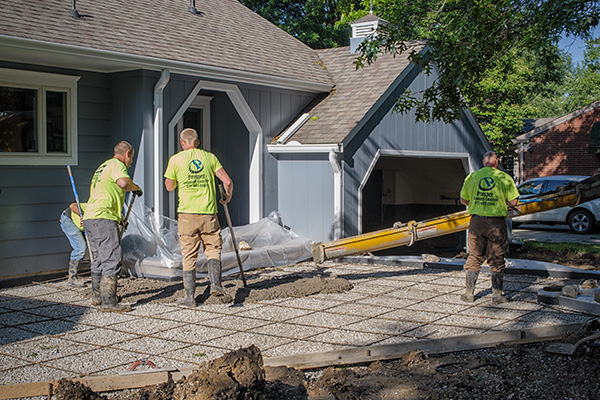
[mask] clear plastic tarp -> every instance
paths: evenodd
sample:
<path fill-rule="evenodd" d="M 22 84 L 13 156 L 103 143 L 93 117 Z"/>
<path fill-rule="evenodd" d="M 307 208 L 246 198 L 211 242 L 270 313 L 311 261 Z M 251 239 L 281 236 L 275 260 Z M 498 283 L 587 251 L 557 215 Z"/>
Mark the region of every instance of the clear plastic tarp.
<path fill-rule="evenodd" d="M 182 256 L 177 231 L 177 221 L 155 213 L 139 201 L 133 205 L 127 228 L 122 240 L 123 258 L 123 272 L 131 276 L 171 280 L 182 276 Z M 249 225 L 234 227 L 234 234 L 238 243 L 241 243 L 239 254 L 245 271 L 262 267 L 292 265 L 312 258 L 310 247 L 311 240 L 297 235 L 282 224 L 280 215 L 273 211 L 269 216 Z M 240 272 L 229 228 L 222 227 L 223 245 L 221 259 L 224 276 Z M 207 277 L 207 260 L 201 248 L 196 267 L 197 277 Z"/>

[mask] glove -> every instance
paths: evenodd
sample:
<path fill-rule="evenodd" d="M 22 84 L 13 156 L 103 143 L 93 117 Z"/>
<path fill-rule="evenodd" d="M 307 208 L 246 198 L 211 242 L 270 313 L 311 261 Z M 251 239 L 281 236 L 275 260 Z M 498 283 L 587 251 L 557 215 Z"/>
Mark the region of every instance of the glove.
<path fill-rule="evenodd" d="M 139 197 L 140 197 L 144 194 L 143 193 L 141 189 L 137 190 L 132 191 L 133 194 Z"/>

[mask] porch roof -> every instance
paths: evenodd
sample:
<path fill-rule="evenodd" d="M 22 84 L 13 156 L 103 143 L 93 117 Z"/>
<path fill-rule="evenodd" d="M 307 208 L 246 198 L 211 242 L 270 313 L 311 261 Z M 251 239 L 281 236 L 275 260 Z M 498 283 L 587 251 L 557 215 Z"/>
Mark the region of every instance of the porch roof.
<path fill-rule="evenodd" d="M 78 0 L 76 6 L 83 18 L 75 19 L 69 14 L 71 2 L 63 0 L 28 1 L 16 0 L 2 0 L 0 16 L 0 60 L 109 72 L 137 69 L 144 66 L 144 60 L 154 69 L 161 68 L 161 62 L 166 65 L 185 64 L 191 69 L 197 66 L 209 67 L 216 78 L 219 71 L 230 71 L 303 83 L 315 91 L 325 91 L 333 85 L 329 74 L 323 67 L 315 51 L 244 6 L 236 0 L 204 0 L 195 4 L 201 15 L 195 15 L 188 11 L 188 2 L 180 0 L 137 0 L 133 2 L 118 0 Z M 122 60 L 123 54 L 137 58 Z"/>
<path fill-rule="evenodd" d="M 425 46 L 424 42 L 413 42 L 407 51 L 396 57 L 388 54 L 379 55 L 376 62 L 357 71 L 354 64 L 357 54 L 350 53 L 349 47 L 318 50 L 318 54 L 335 82 L 336 86 L 328 95 L 317 97 L 309 105 L 304 112 L 309 114 L 310 118 L 286 142 L 296 141 L 302 144 L 314 144 L 341 143 L 361 122 L 369 113 L 375 111 L 380 100 L 390 89 L 410 63 L 409 56 L 412 47 L 416 52 L 420 52 Z"/>

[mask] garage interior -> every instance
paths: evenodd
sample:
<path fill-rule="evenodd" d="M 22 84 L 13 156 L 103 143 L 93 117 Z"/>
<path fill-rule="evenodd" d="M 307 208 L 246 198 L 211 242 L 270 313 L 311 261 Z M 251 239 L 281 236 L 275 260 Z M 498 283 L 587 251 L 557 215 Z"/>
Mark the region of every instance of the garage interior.
<path fill-rule="evenodd" d="M 366 233 L 392 227 L 395 222 L 421 221 L 464 210 L 466 206 L 460 205 L 459 194 L 468 170 L 468 163 L 467 159 L 420 157 L 382 156 L 377 162 L 362 191 L 362 232 Z M 464 250 L 466 232 L 461 232 L 417 242 L 411 246 L 403 246 L 376 252 L 375 255 L 420 255 L 424 253 L 433 254 L 442 257 L 452 257 Z"/>

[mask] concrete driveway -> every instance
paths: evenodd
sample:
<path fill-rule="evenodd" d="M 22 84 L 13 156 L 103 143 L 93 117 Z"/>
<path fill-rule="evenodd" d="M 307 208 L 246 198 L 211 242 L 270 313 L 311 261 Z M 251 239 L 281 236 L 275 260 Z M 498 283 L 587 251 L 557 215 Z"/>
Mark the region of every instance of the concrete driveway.
<path fill-rule="evenodd" d="M 567 225 L 558 225 L 524 224 L 512 230 L 513 239 L 522 241 L 531 240 L 543 242 L 566 242 L 573 243 L 596 244 L 600 244 L 600 229 L 596 229 L 590 234 L 578 234 L 572 233 Z"/>

